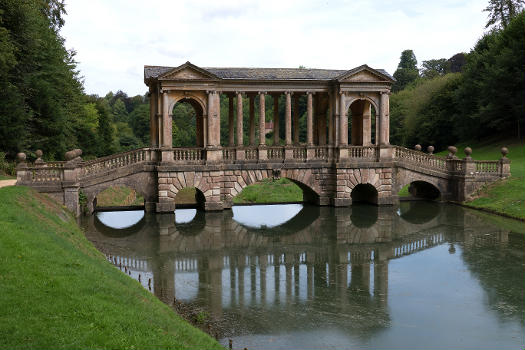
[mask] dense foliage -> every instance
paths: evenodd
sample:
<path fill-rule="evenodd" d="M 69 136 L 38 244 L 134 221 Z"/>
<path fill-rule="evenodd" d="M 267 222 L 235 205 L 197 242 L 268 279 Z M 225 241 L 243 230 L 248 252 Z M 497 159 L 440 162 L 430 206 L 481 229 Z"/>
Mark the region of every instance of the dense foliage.
<path fill-rule="evenodd" d="M 391 143 L 412 146 L 417 143 L 424 145 L 433 145 L 440 149 L 461 140 L 480 140 L 485 139 L 523 137 L 523 116 L 525 109 L 523 97 L 525 93 L 525 14 L 522 12 L 510 20 L 509 24 L 499 29 L 494 29 L 484 35 L 477 43 L 470 53 L 465 55 L 459 54 L 448 60 L 442 59 L 423 61 L 421 73 L 413 82 L 391 96 Z"/>

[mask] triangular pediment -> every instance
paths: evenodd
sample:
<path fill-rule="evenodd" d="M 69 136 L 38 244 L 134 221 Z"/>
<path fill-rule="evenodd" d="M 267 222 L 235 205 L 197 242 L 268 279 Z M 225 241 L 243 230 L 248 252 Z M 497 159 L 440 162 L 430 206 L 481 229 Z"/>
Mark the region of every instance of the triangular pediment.
<path fill-rule="evenodd" d="M 159 76 L 158 80 L 215 80 L 219 78 L 206 70 L 194 65 L 189 62 L 188 62 L 167 72 Z"/>
<path fill-rule="evenodd" d="M 392 82 L 395 81 L 388 75 L 378 70 L 371 68 L 366 65 L 364 65 L 348 71 L 338 77 L 337 80 L 340 82 Z"/>

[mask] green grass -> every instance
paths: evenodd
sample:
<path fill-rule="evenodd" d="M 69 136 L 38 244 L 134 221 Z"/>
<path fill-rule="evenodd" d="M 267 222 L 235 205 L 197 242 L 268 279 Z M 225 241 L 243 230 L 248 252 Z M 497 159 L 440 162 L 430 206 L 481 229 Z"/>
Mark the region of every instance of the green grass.
<path fill-rule="evenodd" d="M 134 190 L 128 187 L 124 186 L 114 186 L 108 188 L 97 195 L 97 206 L 120 206 L 143 205 L 144 203 L 144 198 Z"/>
<path fill-rule="evenodd" d="M 286 178 L 282 178 L 277 180 L 269 179 L 263 179 L 261 182 L 253 184 L 244 188 L 242 192 L 235 197 L 232 201 L 236 204 L 256 203 L 258 204 L 265 203 L 288 202 L 298 202 L 303 200 L 303 191 L 295 184 Z"/>
<path fill-rule="evenodd" d="M 511 178 L 503 180 L 497 182 L 483 187 L 479 192 L 476 199 L 462 203 L 470 207 L 487 210 L 523 220 L 525 220 L 525 143 L 518 141 L 504 142 L 498 142 L 491 141 L 480 144 L 468 143 L 456 145 L 458 149 L 457 157 L 462 158 L 466 155 L 462 152 L 467 145 L 473 149 L 472 158 L 478 160 L 497 160 L 501 158 L 500 150 L 502 146 L 507 146 L 509 150 L 507 157 L 511 160 Z M 437 154 L 445 156 L 448 152 L 444 151 Z"/>
<path fill-rule="evenodd" d="M 176 204 L 196 204 L 195 193 L 196 195 L 196 189 L 193 187 L 189 187 L 179 190 L 179 191 L 176 196 L 175 199 Z"/>
<path fill-rule="evenodd" d="M 12 180 L 17 178 L 14 176 L 0 175 L 0 180 Z"/>
<path fill-rule="evenodd" d="M 49 349 L 204 349 L 221 349 L 220 345 L 213 339 L 190 325 L 135 281 L 111 265 L 84 236 L 73 217 L 60 205 L 46 196 L 24 187 L 6 187 L 0 189 L 0 345 L 4 349 L 28 348 Z"/>

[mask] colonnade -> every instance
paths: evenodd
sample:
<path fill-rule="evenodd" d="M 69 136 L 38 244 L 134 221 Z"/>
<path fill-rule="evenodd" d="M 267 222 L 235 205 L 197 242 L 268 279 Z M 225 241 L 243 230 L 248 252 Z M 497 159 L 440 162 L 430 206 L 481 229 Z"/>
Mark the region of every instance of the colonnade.
<path fill-rule="evenodd" d="M 172 107 L 180 101 L 190 101 L 197 113 L 197 147 L 217 148 L 221 146 L 220 123 L 221 118 L 220 103 L 220 93 L 225 94 L 228 98 L 228 128 L 229 132 L 227 145 L 231 147 L 244 147 L 244 98 L 248 97 L 249 109 L 248 147 L 266 146 L 266 95 L 273 96 L 273 146 L 281 146 L 279 111 L 279 98 L 283 93 L 285 97 L 284 120 L 284 146 L 300 146 L 299 129 L 299 97 L 306 95 L 306 146 L 320 146 L 345 147 L 349 145 L 348 128 L 348 110 L 352 113 L 352 126 L 351 145 L 372 146 L 372 118 L 371 109 L 373 105 L 376 112 L 375 145 L 389 146 L 389 91 L 377 91 L 365 93 L 359 93 L 348 91 L 270 91 L 220 91 L 216 90 L 198 91 L 185 91 L 181 98 L 181 91 L 169 90 L 161 90 L 159 94 L 154 89 L 150 89 L 150 117 L 151 147 L 172 148 Z M 258 140 L 256 140 L 255 103 L 257 97 L 259 101 L 258 122 Z"/>

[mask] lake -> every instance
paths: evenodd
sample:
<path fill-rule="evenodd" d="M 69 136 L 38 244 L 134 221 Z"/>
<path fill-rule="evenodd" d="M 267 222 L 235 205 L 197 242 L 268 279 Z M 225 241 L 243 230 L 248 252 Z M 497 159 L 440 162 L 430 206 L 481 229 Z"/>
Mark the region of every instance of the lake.
<path fill-rule="evenodd" d="M 299 204 L 239 206 L 221 212 L 203 212 L 192 209 L 177 209 L 174 214 L 146 214 L 141 211 L 117 212 L 99 212 L 83 220 L 86 235 L 110 260 L 169 305 L 175 300 L 199 308 L 222 325 L 218 340 L 227 347 L 230 338 L 234 348 L 263 349 L 374 349 L 389 348 L 521 349 L 525 341 L 525 235 L 512 228 L 517 226 L 456 205 L 418 201 L 387 207 L 355 205 L 350 208 L 319 207 Z"/>

